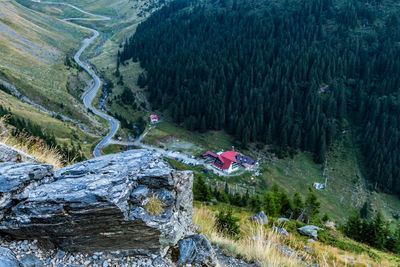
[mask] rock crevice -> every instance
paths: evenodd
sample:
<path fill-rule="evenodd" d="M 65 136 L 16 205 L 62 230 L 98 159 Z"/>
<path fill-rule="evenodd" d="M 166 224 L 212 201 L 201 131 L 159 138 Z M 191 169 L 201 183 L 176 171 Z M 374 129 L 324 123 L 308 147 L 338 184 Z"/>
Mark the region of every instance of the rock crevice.
<path fill-rule="evenodd" d="M 179 241 L 192 233 L 192 194 L 193 174 L 189 172 L 178 172 L 172 169 L 161 159 L 161 155 L 147 150 L 135 150 L 102 157 L 83 162 L 54 172 L 50 165 L 4 163 L 0 165 L 0 232 L 16 239 L 37 239 L 49 246 L 55 246 L 67 251 L 93 252 L 100 251 L 118 251 L 126 255 L 166 254 L 169 248 L 177 245 Z M 162 206 L 162 212 L 152 217 L 144 206 L 150 197 L 158 197 Z"/>

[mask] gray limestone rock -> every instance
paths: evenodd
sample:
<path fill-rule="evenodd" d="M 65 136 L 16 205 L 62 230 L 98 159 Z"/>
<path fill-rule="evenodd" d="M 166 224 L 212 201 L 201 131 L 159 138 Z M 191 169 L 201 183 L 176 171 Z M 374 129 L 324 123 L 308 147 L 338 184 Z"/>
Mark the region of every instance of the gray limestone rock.
<path fill-rule="evenodd" d="M 55 181 L 55 177 L 53 175 L 52 167 L 49 165 L 37 165 L 33 163 L 22 163 L 20 164 L 8 162 L 6 163 L 0 163 L 0 220 L 8 213 L 12 212 L 13 204 L 19 202 L 27 197 L 30 191 L 45 183 L 49 183 Z"/>
<path fill-rule="evenodd" d="M 205 266 L 210 267 L 217 266 L 217 259 L 214 250 L 208 240 L 201 234 L 196 234 L 187 237 L 179 242 L 179 246 L 180 256 L 176 264 L 178 266 L 184 266 L 187 264 L 191 264 L 195 266 Z"/>
<path fill-rule="evenodd" d="M 2 143 L 0 143 L 0 162 L 15 162 L 19 163 L 23 162 L 40 163 L 37 159 L 30 155 L 29 155 L 22 151 L 6 145 Z M 1 134 L 1 130 L 0 128 L 0 132 Z"/>
<path fill-rule="evenodd" d="M 196 256 L 197 250 L 196 244 L 195 243 L 193 239 L 189 238 L 188 239 L 184 239 L 179 242 L 179 251 L 180 253 L 179 258 L 176 264 L 178 266 L 186 265 L 187 264 L 191 264 L 194 260 Z"/>
<path fill-rule="evenodd" d="M 285 228 L 283 227 L 279 227 L 281 228 L 274 226 L 273 229 L 273 231 L 277 232 L 279 234 L 284 236 L 288 236 L 289 234 Z"/>
<path fill-rule="evenodd" d="M 20 263 L 21 267 L 41 267 L 45 266 L 43 264 L 35 255 L 31 254 L 26 254 L 20 261 Z"/>
<path fill-rule="evenodd" d="M 0 247 L 0 267 L 18 267 L 20 266 L 14 254 L 11 250 L 6 248 Z"/>
<path fill-rule="evenodd" d="M 54 245 L 64 250 L 88 252 L 103 251 L 120 251 L 124 255 L 134 255 L 165 254 L 170 246 L 174 246 L 191 231 L 193 210 L 192 205 L 193 196 L 192 192 L 193 172 L 178 172 L 172 169 L 162 159 L 161 155 L 148 150 L 132 150 L 125 152 L 96 158 L 61 169 L 54 173 L 49 166 L 45 165 L 1 163 L 0 168 L 0 213 L 3 218 L 0 223 L 0 231 L 17 239 L 38 239 L 43 244 Z M 159 196 L 163 203 L 163 212 L 156 216 L 150 216 L 142 205 L 133 200 L 134 193 L 140 186 L 145 186 L 149 191 L 149 195 Z"/>
<path fill-rule="evenodd" d="M 149 196 L 149 189 L 145 186 L 140 186 L 134 190 L 131 195 L 131 199 L 132 203 L 137 204 L 143 203 Z"/>
<path fill-rule="evenodd" d="M 298 231 L 303 235 L 312 237 L 316 239 L 318 238 L 318 231 L 323 230 L 323 229 L 313 225 L 308 225 L 298 228 Z"/>
<path fill-rule="evenodd" d="M 63 259 L 66 254 L 64 251 L 60 250 L 58 250 L 55 256 L 57 259 Z"/>
<path fill-rule="evenodd" d="M 265 211 L 260 211 L 262 212 L 259 212 L 255 214 L 250 217 L 250 220 L 259 224 L 266 224 L 268 223 L 268 219 L 264 212 Z"/>

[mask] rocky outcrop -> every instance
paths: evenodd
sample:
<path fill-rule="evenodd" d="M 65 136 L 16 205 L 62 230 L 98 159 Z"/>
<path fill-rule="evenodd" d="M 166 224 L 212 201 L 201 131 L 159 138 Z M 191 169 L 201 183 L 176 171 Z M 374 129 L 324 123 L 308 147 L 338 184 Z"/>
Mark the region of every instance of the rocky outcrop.
<path fill-rule="evenodd" d="M 288 236 L 289 234 L 285 228 L 283 227 L 279 227 L 273 226 L 272 229 L 273 231 L 278 233 L 279 234 L 284 236 Z"/>
<path fill-rule="evenodd" d="M 268 223 L 268 218 L 265 214 L 264 211 L 261 211 L 251 216 L 250 219 L 252 221 L 259 224 L 263 224 L 263 225 Z"/>
<path fill-rule="evenodd" d="M 0 212 L 1 216 L 0 233 L 8 235 L 15 239 L 37 239 L 47 247 L 55 246 L 63 250 L 84 252 L 107 251 L 116 251 L 124 255 L 166 255 L 170 247 L 177 245 L 179 241 L 191 233 L 192 205 L 192 190 L 193 176 L 191 172 L 178 172 L 173 170 L 161 159 L 161 155 L 145 150 L 134 150 L 118 154 L 97 158 L 62 169 L 54 173 L 51 167 L 47 165 L 4 163 L 0 165 Z M 162 212 L 152 217 L 146 209 L 146 205 L 150 198 L 158 198 L 162 206 Z"/>
<path fill-rule="evenodd" d="M 180 253 L 179 258 L 176 264 L 178 266 L 184 266 L 188 265 L 199 266 L 216 266 L 216 256 L 212 247 L 208 240 L 204 236 L 200 234 L 195 234 L 184 239 L 179 242 L 179 251 Z"/>
<path fill-rule="evenodd" d="M 45 266 L 43 264 L 35 255 L 31 254 L 27 254 L 21 259 L 20 264 L 21 267 L 41 267 Z"/>
<path fill-rule="evenodd" d="M 31 156 L 20 150 L 13 148 L 2 143 L 0 143 L 0 162 L 25 162 L 40 163 L 37 159 Z"/>
<path fill-rule="evenodd" d="M 308 225 L 298 228 L 298 231 L 303 235 L 312 237 L 316 239 L 318 238 L 318 231 L 322 231 L 323 229 L 313 225 Z"/>
<path fill-rule="evenodd" d="M 14 206 L 16 204 L 27 198 L 28 193 L 34 190 L 39 186 L 46 183 L 50 183 L 56 181 L 52 171 L 52 166 L 48 165 L 38 165 L 31 163 L 25 163 L 17 164 L 9 162 L 0 164 L 0 221 L 3 223 L 2 219 L 7 220 L 4 217 L 11 213 Z"/>
<path fill-rule="evenodd" d="M 19 264 L 14 254 L 11 250 L 6 248 L 0 247 L 0 267 L 19 267 Z"/>

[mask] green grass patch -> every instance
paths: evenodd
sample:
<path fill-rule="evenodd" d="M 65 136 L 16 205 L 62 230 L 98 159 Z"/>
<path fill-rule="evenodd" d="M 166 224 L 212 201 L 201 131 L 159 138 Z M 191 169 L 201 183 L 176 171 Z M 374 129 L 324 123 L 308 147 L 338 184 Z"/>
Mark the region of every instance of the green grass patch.
<path fill-rule="evenodd" d="M 102 154 L 104 155 L 113 154 L 121 152 L 125 150 L 125 146 L 116 144 L 112 144 L 108 145 L 102 149 Z"/>
<path fill-rule="evenodd" d="M 224 132 L 222 131 L 210 131 L 206 133 L 202 134 L 188 131 L 180 127 L 168 122 L 162 122 L 157 124 L 155 128 L 144 138 L 143 142 L 150 145 L 159 146 L 167 145 L 167 147 L 174 144 L 174 142 L 179 143 L 179 142 L 188 144 L 192 146 L 187 148 L 180 149 L 186 151 L 199 155 L 209 150 L 215 151 L 230 150 L 232 149 L 233 138 Z M 179 151 L 179 148 L 174 149 Z M 179 147 L 178 143 L 176 147 Z"/>

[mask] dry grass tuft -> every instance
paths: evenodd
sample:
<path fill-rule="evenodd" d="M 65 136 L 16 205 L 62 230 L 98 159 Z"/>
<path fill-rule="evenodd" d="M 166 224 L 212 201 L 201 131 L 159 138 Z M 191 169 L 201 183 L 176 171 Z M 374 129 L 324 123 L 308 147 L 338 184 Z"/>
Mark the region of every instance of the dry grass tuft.
<path fill-rule="evenodd" d="M 275 232 L 262 226 L 249 222 L 249 216 L 244 213 L 239 213 L 235 215 L 240 217 L 241 238 L 238 240 L 231 239 L 217 232 L 215 226 L 215 211 L 208 207 L 203 205 L 194 208 L 193 222 L 200 227 L 200 231 L 210 240 L 212 244 L 218 246 L 226 255 L 242 258 L 248 261 L 257 261 L 263 266 L 273 267 L 284 266 L 301 266 L 303 265 L 297 257 L 282 254 L 279 244 L 286 247 L 295 252 L 308 264 L 316 263 L 320 266 L 328 267 L 333 266 L 398 266 L 398 261 L 393 258 L 393 261 L 383 258 L 379 260 L 372 258 L 366 253 L 356 253 L 344 250 L 318 241 L 311 243 L 306 242 L 304 238 L 300 238 L 293 234 L 289 234 L 289 236 L 282 236 Z M 305 247 L 312 249 L 312 253 L 305 251 Z M 375 249 L 374 252 L 379 253 Z"/>
<path fill-rule="evenodd" d="M 224 236 L 217 232 L 216 231 L 214 226 L 215 220 L 214 214 L 209 210 L 203 207 L 195 208 L 195 213 L 192 221 L 201 228 L 201 232 L 206 235 L 209 240 L 215 245 L 222 249 L 227 256 L 234 256 L 242 258 L 248 261 L 257 261 L 263 266 L 273 267 L 290 266 L 299 266 L 300 263 L 296 257 L 288 257 L 282 254 L 275 244 L 279 243 L 280 236 L 274 232 L 267 232 L 262 225 L 255 224 L 247 225 L 246 229 L 242 229 L 243 235 L 241 239 L 235 240 Z M 264 242 L 264 240 L 268 240 L 268 242 Z"/>
<path fill-rule="evenodd" d="M 163 210 L 163 204 L 161 200 L 155 196 L 152 196 L 149 200 L 145 205 L 144 207 L 147 212 L 152 216 L 159 215 Z"/>
<path fill-rule="evenodd" d="M 44 143 L 44 141 L 39 138 L 33 137 L 29 137 L 23 134 L 16 136 L 12 136 L 9 131 L 5 129 L 4 122 L 4 118 L 0 118 L 0 127 L 2 127 L 2 131 L 0 128 L 0 142 L 6 145 L 20 150 L 34 157 L 40 161 L 40 162 L 53 165 L 54 169 L 59 169 L 64 167 L 62 156 L 57 149 L 50 147 Z"/>

